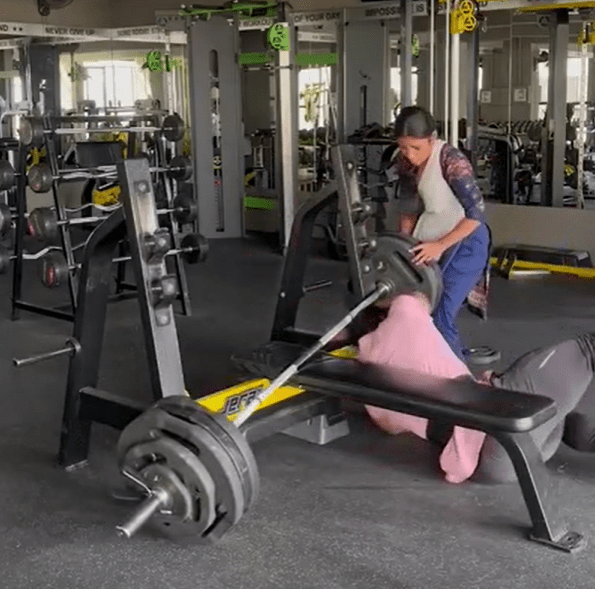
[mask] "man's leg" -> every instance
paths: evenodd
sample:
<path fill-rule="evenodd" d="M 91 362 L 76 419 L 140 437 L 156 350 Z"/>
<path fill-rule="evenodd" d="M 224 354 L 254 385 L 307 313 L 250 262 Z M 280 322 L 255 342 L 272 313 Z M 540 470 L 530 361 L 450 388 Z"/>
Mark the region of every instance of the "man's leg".
<path fill-rule="evenodd" d="M 505 372 L 492 376 L 492 385 L 505 389 L 546 396 L 554 400 L 557 407 L 557 414 L 550 420 L 530 433 L 544 461 L 549 460 L 557 450 L 563 435 L 566 416 L 580 403 L 593 379 L 595 354 L 594 335 L 588 334 L 552 346 L 532 351 L 516 360 Z M 513 466 L 505 451 L 497 441 L 488 436 L 483 447 L 475 479 L 490 482 L 508 482 L 516 480 Z"/>

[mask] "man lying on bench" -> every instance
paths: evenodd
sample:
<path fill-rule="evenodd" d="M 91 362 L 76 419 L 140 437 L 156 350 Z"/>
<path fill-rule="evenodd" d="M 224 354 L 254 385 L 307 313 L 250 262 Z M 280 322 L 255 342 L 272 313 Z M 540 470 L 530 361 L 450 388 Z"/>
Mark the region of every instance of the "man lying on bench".
<path fill-rule="evenodd" d="M 484 373 L 479 381 L 504 389 L 549 397 L 557 404 L 557 415 L 530 433 L 545 463 L 553 456 L 562 440 L 575 449 L 586 451 L 595 450 L 595 385 L 592 385 L 595 360 L 595 333 L 582 335 L 555 345 L 532 351 L 518 359 L 503 374 Z M 367 325 L 373 329 L 358 340 L 360 361 L 415 371 L 435 376 L 456 379 L 474 378 L 468 368 L 452 351 L 432 321 L 430 303 L 424 295 L 418 293 L 411 295 L 399 295 L 391 301 L 383 301 L 367 315 Z M 387 432 L 395 434 L 409 432 L 439 445 L 441 449 L 440 466 L 449 482 L 460 483 L 470 478 L 484 482 L 499 483 L 516 481 L 515 469 L 504 448 L 493 438 L 485 433 L 371 406 L 365 407 L 374 422 Z"/>

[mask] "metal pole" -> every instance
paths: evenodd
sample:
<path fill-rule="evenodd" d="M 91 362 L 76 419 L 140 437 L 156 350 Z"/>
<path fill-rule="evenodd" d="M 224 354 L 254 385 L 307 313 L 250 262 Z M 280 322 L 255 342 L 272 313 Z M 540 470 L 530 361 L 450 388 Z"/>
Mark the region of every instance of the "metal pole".
<path fill-rule="evenodd" d="M 513 12 L 510 13 L 509 34 L 509 46 L 508 75 L 508 108 L 507 117 L 508 121 L 507 128 L 507 138 L 508 148 L 506 152 L 506 202 L 510 204 L 516 204 L 516 198 L 514 192 L 514 181 L 512 177 L 514 173 L 513 167 L 512 142 L 511 136 L 512 128 L 512 93 L 513 43 Z"/>
<path fill-rule="evenodd" d="M 445 59 L 444 78 L 445 82 L 444 84 L 445 88 L 444 95 L 444 123 L 443 136 L 447 141 L 449 137 L 449 96 L 450 90 L 449 83 L 450 47 L 450 6 L 451 0 L 447 0 L 446 5 L 447 5 L 445 25 Z"/>
<path fill-rule="evenodd" d="M 586 127 L 585 129 L 586 117 L 587 87 L 587 45 L 585 37 L 587 30 L 587 23 L 583 24 L 583 38 L 581 48 L 581 64 L 579 94 L 579 127 L 577 137 L 579 142 L 578 147 L 577 183 L 577 204 L 578 208 L 585 208 L 585 204 L 583 187 L 584 177 L 584 157 L 586 138 Z"/>
<path fill-rule="evenodd" d="M 278 128 L 282 175 L 282 233 L 281 243 L 283 248 L 288 247 L 295 210 L 295 197 L 297 177 L 297 123 L 298 109 L 294 104 L 294 95 L 297 101 L 297 73 L 295 69 L 293 56 L 296 50 L 297 31 L 290 23 L 285 23 L 290 29 L 290 51 L 278 51 L 277 97 Z"/>
<path fill-rule="evenodd" d="M 451 108 L 451 144 L 458 148 L 459 130 L 459 101 L 460 79 L 460 34 L 454 34 L 452 40 L 451 71 L 451 85 L 452 89 Z"/>
<path fill-rule="evenodd" d="M 400 63 L 401 85 L 401 96 L 400 98 L 401 108 L 412 105 L 412 8 L 410 0 L 401 0 L 401 40 Z"/>
<path fill-rule="evenodd" d="M 544 144 L 544 154 L 542 160 L 542 205 L 547 206 L 563 207 L 564 168 L 566 141 L 566 111 L 567 89 L 567 62 L 569 31 L 569 19 L 568 10 L 560 9 L 552 12 L 550 28 L 550 47 L 548 93 L 548 102 Z"/>
<path fill-rule="evenodd" d="M 430 5 L 430 97 L 429 110 L 434 116 L 434 105 L 435 99 L 434 95 L 435 89 L 434 87 L 435 83 L 435 0 L 431 0 Z"/>
<path fill-rule="evenodd" d="M 480 56 L 479 51 L 480 45 L 479 41 L 480 31 L 478 26 L 472 33 L 470 51 L 471 75 L 470 86 L 468 94 L 467 121 L 467 148 L 470 153 L 470 160 L 475 170 L 477 163 L 478 137 L 478 125 L 479 111 L 478 107 L 479 93 L 479 62 Z"/>

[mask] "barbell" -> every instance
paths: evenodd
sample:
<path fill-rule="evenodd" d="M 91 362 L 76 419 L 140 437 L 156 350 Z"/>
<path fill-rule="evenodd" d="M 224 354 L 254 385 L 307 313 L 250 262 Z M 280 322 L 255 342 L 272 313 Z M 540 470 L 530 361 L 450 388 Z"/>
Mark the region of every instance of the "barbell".
<path fill-rule="evenodd" d="M 59 227 L 65 225 L 80 225 L 97 223 L 105 220 L 107 216 L 91 217 L 77 217 L 59 221 L 56 211 L 49 207 L 42 207 L 33 210 L 28 216 L 28 233 L 40 241 L 55 242 L 59 237 Z M 193 197 L 187 193 L 180 193 L 174 200 L 172 208 L 160 209 L 156 210 L 158 215 L 173 213 L 176 222 L 182 225 L 194 222 L 198 215 L 198 206 Z M 6 222 L 6 210 L 0 205 L 0 232 Z M 8 223 L 10 223 L 11 216 L 8 216 Z"/>
<path fill-rule="evenodd" d="M 113 165 L 99 166 L 93 169 L 87 168 L 77 168 L 70 170 L 59 170 L 58 175 L 54 175 L 49 165 L 45 163 L 40 163 L 31 167 L 27 175 L 28 184 L 33 191 L 37 193 L 44 193 L 50 190 L 55 180 L 79 180 L 112 177 L 117 175 L 117 167 Z M 165 172 L 171 177 L 178 180 L 185 181 L 191 177 L 193 172 L 193 168 L 191 159 L 185 156 L 175 156 L 171 161 L 169 167 L 155 167 L 151 168 L 151 172 Z M 0 183 L 2 178 L 0 168 Z"/>
<path fill-rule="evenodd" d="M 368 273 L 376 287 L 359 304 L 262 390 L 250 391 L 252 400 L 241 404 L 233 422 L 222 414 L 210 412 L 187 397 L 169 397 L 159 401 L 127 426 L 121 434 L 117 448 L 119 468 L 123 476 L 138 487 L 147 496 L 128 520 L 117 528 L 118 536 L 130 538 L 149 521 L 162 533 L 171 537 L 197 536 L 211 542 L 218 540 L 235 525 L 256 501 L 260 483 L 258 469 L 252 450 L 240 428 L 255 410 L 277 389 L 287 382 L 365 309 L 380 299 L 407 292 L 421 292 L 426 294 L 435 308 L 441 289 L 441 275 L 437 264 L 416 267 L 412 262 L 411 246 L 418 242 L 400 234 L 387 234 L 377 236 L 378 249 L 365 256 L 368 260 Z"/>
<path fill-rule="evenodd" d="M 32 117 L 24 117 L 21 121 L 19 129 L 19 134 L 21 142 L 26 146 L 32 145 L 36 147 L 42 147 L 45 135 L 54 135 L 91 134 L 103 133 L 111 131 L 116 131 L 124 133 L 143 133 L 160 132 L 168 141 L 175 142 L 183 140 L 185 131 L 185 124 L 181 117 L 176 114 L 165 116 L 161 127 L 149 126 L 112 128 L 100 129 L 92 129 L 84 127 L 78 127 L 49 129 L 45 129 L 42 118 Z"/>
<path fill-rule="evenodd" d="M 49 252 L 41 258 L 40 272 L 42 284 L 46 287 L 51 289 L 61 287 L 68 279 L 70 270 L 80 268 L 81 264 L 69 265 L 62 252 Z M 187 234 L 182 239 L 180 243 L 180 248 L 174 249 L 166 247 L 164 250 L 167 256 L 172 255 L 181 254 L 185 262 L 189 264 L 195 264 L 206 260 L 209 250 L 209 245 L 207 239 L 203 236 L 199 234 Z M 114 258 L 112 261 L 114 263 L 126 262 L 131 260 L 130 256 Z M 158 238 L 170 238 L 165 233 Z"/>
<path fill-rule="evenodd" d="M 8 270 L 11 261 L 17 258 L 16 256 L 10 253 L 8 249 L 4 246 L 0 244 L 0 274 L 5 274 Z M 34 254 L 26 253 L 22 253 L 22 258 L 29 261 L 31 260 L 35 261 L 40 259 L 47 255 L 53 250 L 58 249 L 55 247 L 47 247 Z"/>

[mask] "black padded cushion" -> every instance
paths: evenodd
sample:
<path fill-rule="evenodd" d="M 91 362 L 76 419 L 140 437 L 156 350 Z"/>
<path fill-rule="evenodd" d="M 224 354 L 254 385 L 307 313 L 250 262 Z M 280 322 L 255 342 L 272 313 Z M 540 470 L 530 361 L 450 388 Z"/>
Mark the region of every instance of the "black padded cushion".
<path fill-rule="evenodd" d="M 494 388 L 474 382 L 470 379 L 456 380 L 432 377 L 409 371 L 396 370 L 352 360 L 327 357 L 305 367 L 291 381 L 304 387 L 309 391 L 343 398 L 409 414 L 459 425 L 486 432 L 495 431 L 517 433 L 530 431 L 552 418 L 556 412 L 555 402 L 546 397 Z"/>

